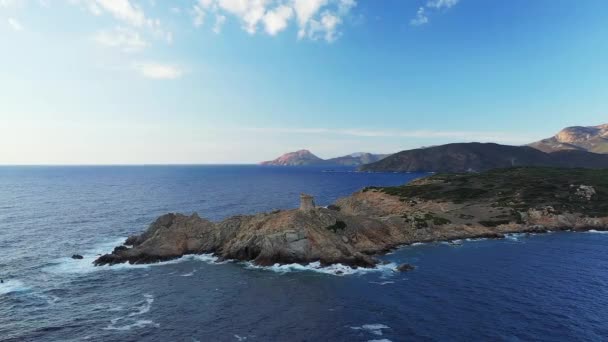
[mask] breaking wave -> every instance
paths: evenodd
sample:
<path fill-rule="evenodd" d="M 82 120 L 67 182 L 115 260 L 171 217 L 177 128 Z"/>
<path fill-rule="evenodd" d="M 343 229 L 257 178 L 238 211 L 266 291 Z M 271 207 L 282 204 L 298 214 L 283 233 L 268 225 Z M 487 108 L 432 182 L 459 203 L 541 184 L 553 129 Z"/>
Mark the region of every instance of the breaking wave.
<path fill-rule="evenodd" d="M 159 266 L 178 263 L 186 261 L 196 260 L 205 262 L 211 264 L 218 263 L 218 257 L 211 254 L 187 255 L 177 259 L 149 264 L 132 264 L 126 263 L 111 265 L 95 266 L 93 263 L 99 256 L 111 252 L 115 247 L 123 244 L 126 238 L 118 238 L 98 244 L 84 253 L 82 259 L 73 259 L 67 256 L 55 260 L 52 265 L 44 268 L 44 271 L 51 273 L 68 274 L 85 274 L 100 271 L 134 269 L 144 269 L 155 266 Z"/>
<path fill-rule="evenodd" d="M 354 326 L 350 327 L 351 329 L 356 330 L 362 330 L 374 335 L 381 336 L 383 335 L 383 330 L 391 328 L 386 325 L 382 324 L 364 324 L 366 325 L 358 326 Z"/>
<path fill-rule="evenodd" d="M 24 283 L 19 280 L 15 279 L 7 279 L 9 280 L 4 280 L 4 282 L 0 284 L 0 295 L 2 295 L 15 292 L 20 292 L 27 291 L 30 289 L 28 286 L 24 285 Z"/>
<path fill-rule="evenodd" d="M 394 263 L 379 265 L 373 268 L 356 268 L 341 264 L 335 264 L 327 266 L 321 266 L 321 262 L 313 262 L 306 265 L 296 264 L 275 264 L 271 266 L 258 266 L 250 262 L 246 262 L 246 269 L 258 269 L 270 271 L 283 274 L 283 273 L 296 272 L 303 272 L 307 271 L 340 276 L 346 275 L 363 274 L 374 272 L 392 273 L 397 271 L 396 269 L 397 265 Z"/>

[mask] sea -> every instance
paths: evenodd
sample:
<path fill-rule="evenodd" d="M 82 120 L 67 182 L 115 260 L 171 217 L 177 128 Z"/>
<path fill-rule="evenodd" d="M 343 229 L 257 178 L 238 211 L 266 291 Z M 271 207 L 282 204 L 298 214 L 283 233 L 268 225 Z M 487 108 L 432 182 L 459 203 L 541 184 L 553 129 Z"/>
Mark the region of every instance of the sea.
<path fill-rule="evenodd" d="M 0 341 L 403 341 L 608 341 L 608 234 L 561 232 L 538 235 L 515 234 L 501 240 L 471 240 L 457 244 L 435 243 L 404 246 L 382 257 L 389 264 L 372 270 L 349 269 L 341 266 L 323 268 L 316 264 L 278 266 L 262 268 L 243 262 L 219 262 L 211 255 L 192 256 L 153 265 L 126 265 L 95 267 L 91 263 L 99 254 L 108 253 L 128 236 L 142 231 L 158 216 L 168 212 L 194 213 L 216 221 L 234 215 L 297 207 L 301 191 L 315 196 L 318 205 L 327 205 L 366 186 L 401 185 L 425 174 L 408 173 L 360 173 L 348 168 L 328 169 L 311 167 L 266 167 L 248 166 L 0 166 L 0 294 Z M 412 263 L 416 270 L 404 273 L 395 272 L 394 265 Z M 71 259 L 72 254 L 83 254 L 83 260 Z"/>

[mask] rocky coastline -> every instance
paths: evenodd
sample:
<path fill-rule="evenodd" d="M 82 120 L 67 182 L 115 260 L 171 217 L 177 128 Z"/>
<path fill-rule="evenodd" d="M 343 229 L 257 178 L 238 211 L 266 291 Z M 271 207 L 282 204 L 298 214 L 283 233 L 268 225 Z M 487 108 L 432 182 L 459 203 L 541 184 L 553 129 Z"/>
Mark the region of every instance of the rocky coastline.
<path fill-rule="evenodd" d="M 129 237 L 123 245 L 116 247 L 112 253 L 100 256 L 94 263 L 98 265 L 110 265 L 127 262 L 134 264 L 151 263 L 169 260 L 190 254 L 214 254 L 222 260 L 250 261 L 257 265 L 265 265 L 319 262 L 323 265 L 341 264 L 353 267 L 374 267 L 380 262 L 376 256 L 401 246 L 421 242 L 448 241 L 479 238 L 502 238 L 511 233 L 539 233 L 564 230 L 608 230 L 608 170 L 559 169 L 545 168 L 512 168 L 477 174 L 451 174 L 430 176 L 399 187 L 367 188 L 341 199 L 326 208 L 315 206 L 312 196 L 302 195 L 300 208 L 253 215 L 234 216 L 219 222 L 212 222 L 197 215 L 167 214 L 160 217 L 142 234 Z"/>

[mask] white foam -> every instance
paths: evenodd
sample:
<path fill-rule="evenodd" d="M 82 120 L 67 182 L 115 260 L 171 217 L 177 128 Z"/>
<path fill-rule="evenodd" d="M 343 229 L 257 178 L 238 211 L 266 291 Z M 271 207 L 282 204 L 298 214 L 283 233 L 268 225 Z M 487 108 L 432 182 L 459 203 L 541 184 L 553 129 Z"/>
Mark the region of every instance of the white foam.
<path fill-rule="evenodd" d="M 608 231 L 598 231 L 593 229 L 586 232 L 590 233 L 603 234 L 608 234 Z"/>
<path fill-rule="evenodd" d="M 387 339 L 376 339 L 372 340 L 368 340 L 367 342 L 392 342 L 391 340 Z"/>
<path fill-rule="evenodd" d="M 149 294 L 143 294 L 145 301 L 132 312 L 127 315 L 111 319 L 110 324 L 103 330 L 112 330 L 125 331 L 130 330 L 134 328 L 142 328 L 147 326 L 160 327 L 160 324 L 156 323 L 153 320 L 139 319 L 134 318 L 134 317 L 143 315 L 147 313 L 151 310 L 152 304 L 154 301 L 154 297 Z"/>
<path fill-rule="evenodd" d="M 238 341 L 243 341 L 247 340 L 247 337 L 245 336 L 240 336 L 236 334 L 234 334 L 235 339 Z"/>
<path fill-rule="evenodd" d="M 383 335 L 383 331 L 382 330 L 386 329 L 390 329 L 391 328 L 383 324 L 364 324 L 366 325 L 350 327 L 352 328 L 350 329 L 357 330 L 363 330 L 367 332 L 376 335 L 381 336 Z"/>
<path fill-rule="evenodd" d="M 20 292 L 27 291 L 30 289 L 28 286 L 24 285 L 24 283 L 19 280 L 15 279 L 5 279 L 3 283 L 0 283 L 0 295 L 2 295 L 15 292 Z"/>
<path fill-rule="evenodd" d="M 525 237 L 528 235 L 525 233 L 508 233 L 510 234 L 505 234 L 505 238 L 514 241 L 519 241 L 520 238 Z"/>
<path fill-rule="evenodd" d="M 371 282 L 369 283 L 380 285 L 384 285 L 393 284 L 396 282 L 392 281 L 385 281 L 381 282 Z"/>
<path fill-rule="evenodd" d="M 144 304 L 143 305 L 139 307 L 138 311 L 130 313 L 128 316 L 130 317 L 144 314 L 150 311 L 153 301 L 154 303 L 154 298 L 152 295 L 148 294 L 144 294 L 145 300 L 146 300 Z"/>
<path fill-rule="evenodd" d="M 396 272 L 397 265 L 393 263 L 378 265 L 373 268 L 355 268 L 345 265 L 339 264 L 335 264 L 323 267 L 320 262 L 313 262 L 306 265 L 296 264 L 298 263 L 290 264 L 275 264 L 272 266 L 259 266 L 255 265 L 250 262 L 246 262 L 246 269 L 259 269 L 271 271 L 279 273 L 299 272 L 310 271 L 326 274 L 342 276 L 344 275 L 363 274 L 373 272 Z"/>
<path fill-rule="evenodd" d="M 416 242 L 414 243 L 413 243 L 409 246 L 419 246 L 424 245 L 427 243 L 421 242 Z"/>
<path fill-rule="evenodd" d="M 142 328 L 148 326 L 152 326 L 157 328 L 161 325 L 151 320 L 136 320 L 136 321 L 130 324 L 123 325 L 121 326 L 117 326 L 113 323 L 104 328 L 104 330 L 108 330 L 127 331 L 132 329 L 133 328 Z"/>
<path fill-rule="evenodd" d="M 197 260 L 212 264 L 218 262 L 218 257 L 211 254 L 191 255 L 185 255 L 180 258 L 156 263 L 146 264 L 132 264 L 126 263 L 111 265 L 96 266 L 92 263 L 101 255 L 109 253 L 117 246 L 120 246 L 125 240 L 125 238 L 117 238 L 97 244 L 82 255 L 84 259 L 73 259 L 67 256 L 62 258 L 56 259 L 54 265 L 44 268 L 44 271 L 52 273 L 69 274 L 85 274 L 93 272 L 110 270 L 115 271 L 129 269 L 143 269 L 155 266 L 159 266 L 178 263 L 186 261 Z"/>
<path fill-rule="evenodd" d="M 466 238 L 465 241 L 470 242 L 474 242 L 483 241 L 487 240 L 487 238 Z"/>
<path fill-rule="evenodd" d="M 196 274 L 196 270 L 193 270 L 193 271 L 183 274 L 179 275 L 182 277 L 190 277 L 194 275 L 195 272 Z"/>

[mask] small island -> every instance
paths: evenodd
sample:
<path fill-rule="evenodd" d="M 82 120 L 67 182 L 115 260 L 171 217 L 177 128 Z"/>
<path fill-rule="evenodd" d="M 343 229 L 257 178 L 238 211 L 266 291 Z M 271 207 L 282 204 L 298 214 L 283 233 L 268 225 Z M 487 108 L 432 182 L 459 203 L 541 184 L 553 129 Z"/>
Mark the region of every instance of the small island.
<path fill-rule="evenodd" d="M 211 253 L 225 260 L 251 261 L 258 265 L 264 265 L 319 262 L 323 265 L 342 264 L 354 267 L 373 267 L 380 262 L 375 256 L 401 246 L 419 242 L 448 241 L 469 238 L 501 238 L 510 233 L 538 233 L 563 230 L 608 230 L 608 170 L 521 167 L 491 170 L 481 173 L 437 174 L 397 187 L 369 187 L 339 200 L 325 208 L 316 206 L 313 197 L 301 194 L 301 208 L 249 215 L 234 216 L 219 222 L 212 222 L 200 217 L 195 213 L 190 216 L 172 213 L 161 216 L 141 235 L 131 236 L 111 253 L 101 256 L 95 261 L 95 265 L 110 265 L 120 263 L 151 263 L 174 259 L 189 254 L 202 254 Z"/>

